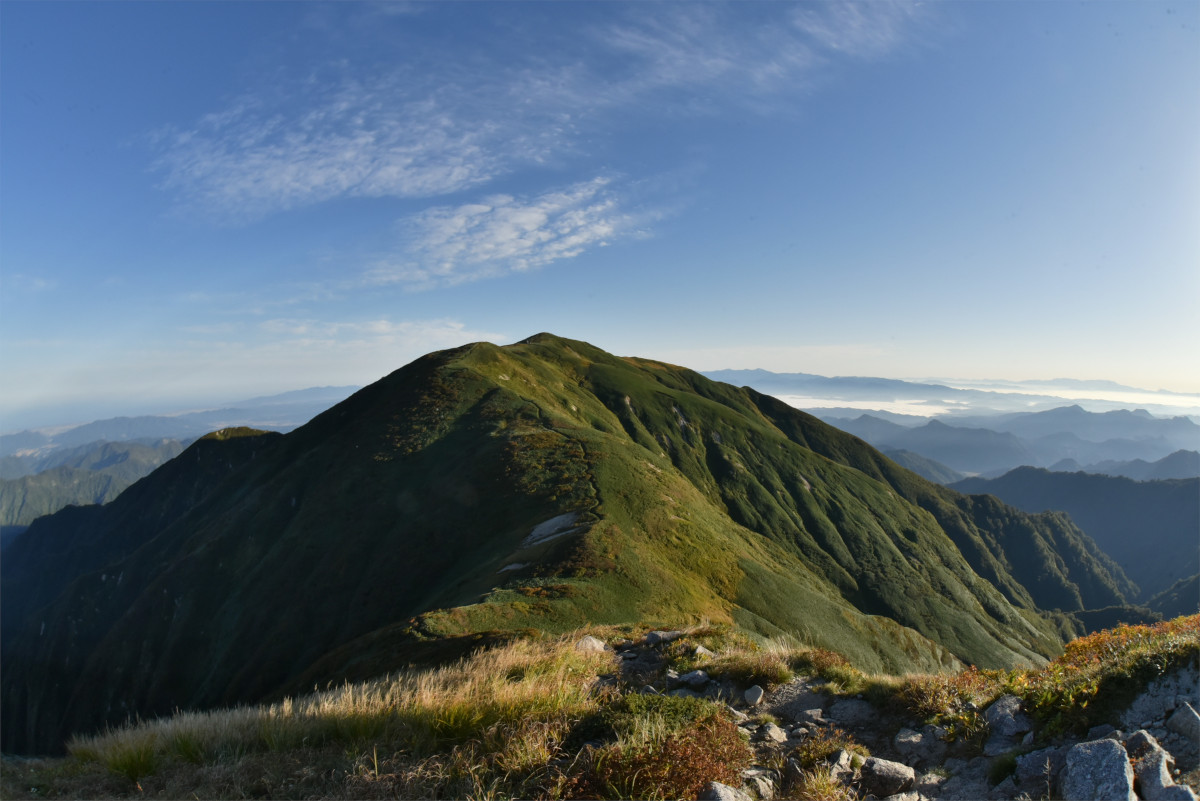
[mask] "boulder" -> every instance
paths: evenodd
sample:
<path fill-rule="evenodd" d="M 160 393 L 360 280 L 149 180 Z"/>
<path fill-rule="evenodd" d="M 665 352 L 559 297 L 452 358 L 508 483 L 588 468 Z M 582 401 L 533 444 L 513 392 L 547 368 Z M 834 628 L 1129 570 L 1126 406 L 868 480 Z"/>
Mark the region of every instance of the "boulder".
<path fill-rule="evenodd" d="M 742 790 L 717 782 L 709 782 L 701 791 L 698 796 L 698 801 L 754 801 L 751 797 Z"/>
<path fill-rule="evenodd" d="M 1197 795 L 1188 786 L 1180 784 L 1173 784 L 1163 789 L 1153 801 L 1197 801 Z"/>
<path fill-rule="evenodd" d="M 586 652 L 603 652 L 609 649 L 607 645 L 601 640 L 591 635 L 587 635 L 580 639 L 575 646 L 575 650 Z"/>
<path fill-rule="evenodd" d="M 774 723 L 767 723 L 759 727 L 756 733 L 756 739 L 763 742 L 783 743 L 787 741 L 788 735 L 787 731 Z"/>
<path fill-rule="evenodd" d="M 1010 694 L 999 697 L 985 712 L 985 718 L 993 735 L 999 735 L 1005 737 L 1013 737 L 1024 734 L 1032 729 L 1032 721 L 1021 710 L 1021 698 Z"/>
<path fill-rule="evenodd" d="M 660 630 L 647 633 L 646 638 L 646 643 L 651 646 L 663 644 L 671 642 L 684 636 L 684 632 L 676 630 L 664 631 Z"/>
<path fill-rule="evenodd" d="M 1168 729 L 1189 739 L 1195 743 L 1200 742 L 1200 715 L 1191 704 L 1185 702 L 1175 710 L 1165 724 Z"/>
<path fill-rule="evenodd" d="M 906 760 L 913 760 L 923 763 L 940 761 L 947 751 L 947 746 L 937 735 L 936 729 L 930 725 L 921 731 L 905 728 L 901 729 L 893 740 L 893 745 L 897 753 Z"/>
<path fill-rule="evenodd" d="M 885 798 L 907 790 L 913 786 L 916 778 L 915 771 L 910 767 L 900 763 L 875 757 L 870 757 L 864 761 L 860 771 L 860 782 L 863 789 L 878 798 Z"/>
<path fill-rule="evenodd" d="M 1062 778 L 1062 796 L 1065 801 L 1136 801 L 1133 772 L 1126 753 L 1121 744 L 1113 740 L 1105 739 L 1076 744 L 1067 751 Z"/>
<path fill-rule="evenodd" d="M 1147 801 L 1158 801 L 1164 790 L 1175 783 L 1171 775 L 1167 753 L 1161 748 L 1150 752 L 1136 762 L 1135 773 L 1135 788 L 1139 796 Z"/>
<path fill-rule="evenodd" d="M 686 673 L 678 677 L 679 683 L 697 689 L 703 688 L 711 679 L 705 670 L 697 669 Z"/>
<path fill-rule="evenodd" d="M 828 767 L 830 776 L 839 781 L 847 780 L 854 775 L 853 754 L 846 749 L 841 749 L 832 755 L 826 760 Z"/>
<path fill-rule="evenodd" d="M 744 698 L 747 704 L 754 706 L 758 705 L 763 699 L 765 695 L 764 689 L 758 685 L 753 685 L 744 692 Z"/>
<path fill-rule="evenodd" d="M 751 768 L 743 771 L 744 786 L 752 790 L 754 796 L 763 801 L 773 801 L 776 794 L 775 782 L 771 771 L 761 768 Z"/>
<path fill-rule="evenodd" d="M 1065 760 L 1066 749 L 1050 747 L 1016 757 L 1016 779 L 1020 788 L 1034 798 L 1044 797 L 1053 797 Z"/>

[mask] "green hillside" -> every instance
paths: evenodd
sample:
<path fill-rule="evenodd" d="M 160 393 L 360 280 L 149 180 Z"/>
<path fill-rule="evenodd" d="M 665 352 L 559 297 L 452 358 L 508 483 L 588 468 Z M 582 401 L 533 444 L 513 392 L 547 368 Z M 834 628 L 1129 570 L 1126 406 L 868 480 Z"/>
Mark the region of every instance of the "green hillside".
<path fill-rule="evenodd" d="M 967 662 L 990 668 L 1040 662 L 1060 652 L 1063 636 L 1080 630 L 1075 620 L 1038 611 L 1053 606 L 1068 612 L 1123 603 L 1126 580 L 1064 517 L 1022 514 L 991 499 L 962 496 L 906 471 L 862 442 L 768 396 L 721 384 L 679 367 L 613 356 L 584 343 L 543 335 L 503 348 L 484 343 L 428 355 L 381 380 L 286 436 L 244 431 L 205 438 L 101 509 L 71 509 L 38 521 L 7 551 L 3 565 L 3 735 L 6 750 L 57 750 L 67 736 L 142 715 L 262 700 L 315 683 L 376 675 L 423 658 L 444 657 L 526 628 L 558 633 L 586 624 L 725 622 L 751 633 L 839 651 L 862 669 L 893 672 L 938 670 Z"/>

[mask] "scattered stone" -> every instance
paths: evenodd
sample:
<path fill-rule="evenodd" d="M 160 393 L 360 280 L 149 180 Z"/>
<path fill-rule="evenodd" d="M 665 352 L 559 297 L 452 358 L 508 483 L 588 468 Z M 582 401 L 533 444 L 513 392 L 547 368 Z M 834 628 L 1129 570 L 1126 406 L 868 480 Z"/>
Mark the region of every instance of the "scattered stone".
<path fill-rule="evenodd" d="M 1101 739 L 1115 731 L 1115 727 L 1110 724 L 1100 724 L 1089 729 L 1086 737 L 1086 741 Z"/>
<path fill-rule="evenodd" d="M 881 799 L 910 789 L 916 781 L 915 771 L 910 767 L 894 761 L 871 757 L 864 761 L 860 771 L 860 779 L 863 790 Z"/>
<path fill-rule="evenodd" d="M 989 792 L 988 798 L 994 801 L 1005 801 L 1016 798 L 1018 794 L 1018 789 L 1013 776 L 1010 775 Z"/>
<path fill-rule="evenodd" d="M 899 731 L 893 740 L 893 745 L 897 753 L 907 760 L 914 760 L 918 763 L 937 762 L 946 754 L 947 745 L 938 738 L 935 728 L 927 725 L 924 730 L 920 731 L 904 728 Z"/>
<path fill-rule="evenodd" d="M 795 718 L 799 723 L 811 725 L 819 725 L 825 722 L 823 710 L 819 708 L 802 710 Z"/>
<path fill-rule="evenodd" d="M 1000 697 L 985 711 L 985 717 L 991 732 L 995 735 L 1011 738 L 1032 730 L 1032 721 L 1021 710 L 1021 699 L 1014 695 L 1009 694 Z"/>
<path fill-rule="evenodd" d="M 759 727 L 757 731 L 756 737 L 759 741 L 766 742 L 783 743 L 787 741 L 788 737 L 788 733 L 782 728 L 774 723 L 766 723 Z"/>
<path fill-rule="evenodd" d="M 745 783 L 761 801 L 771 801 L 775 798 L 776 790 L 772 772 L 762 768 L 751 768 L 743 771 L 743 778 Z"/>
<path fill-rule="evenodd" d="M 750 796 L 741 790 L 718 782 L 709 782 L 701 791 L 698 797 L 698 801 L 753 801 Z"/>
<path fill-rule="evenodd" d="M 831 756 L 827 761 L 830 776 L 837 780 L 845 780 L 853 776 L 854 772 L 853 759 L 853 754 L 846 749 L 840 749 Z"/>
<path fill-rule="evenodd" d="M 576 650 L 586 652 L 603 652 L 609 649 L 603 641 L 591 635 L 587 635 L 580 639 L 575 646 Z"/>
<path fill-rule="evenodd" d="M 748 720 L 748 716 L 744 713 L 732 707 L 728 706 L 726 707 L 736 723 L 744 722 Z"/>
<path fill-rule="evenodd" d="M 751 706 L 756 706 L 761 703 L 765 695 L 764 689 L 758 685 L 753 685 L 744 692 L 744 698 L 747 704 Z"/>
<path fill-rule="evenodd" d="M 1149 801 L 1158 801 L 1164 790 L 1175 783 L 1171 775 L 1167 752 L 1159 748 L 1148 753 L 1135 764 L 1135 787 L 1140 797 Z"/>
<path fill-rule="evenodd" d="M 1175 710 L 1165 724 L 1168 729 L 1186 737 L 1194 742 L 1200 742 L 1200 715 L 1191 704 L 1185 702 Z"/>
<path fill-rule="evenodd" d="M 694 657 L 699 658 L 715 658 L 717 655 L 713 652 L 702 645 L 697 645 L 693 653 Z"/>
<path fill-rule="evenodd" d="M 684 631 L 672 630 L 670 631 L 652 631 L 646 634 L 646 643 L 651 646 L 663 644 L 671 642 L 684 636 Z"/>
<path fill-rule="evenodd" d="M 1124 748 L 1113 740 L 1105 739 L 1073 745 L 1067 753 L 1062 778 L 1062 796 L 1065 801 L 1136 801 L 1133 784 L 1134 776 Z"/>
<path fill-rule="evenodd" d="M 698 689 L 709 683 L 710 678 L 706 671 L 698 669 L 679 676 L 679 682 L 693 688 Z"/>
<path fill-rule="evenodd" d="M 1059 778 L 1065 763 L 1066 748 L 1049 747 L 1017 757 L 1015 775 L 1019 786 L 1032 797 L 1055 797 Z"/>

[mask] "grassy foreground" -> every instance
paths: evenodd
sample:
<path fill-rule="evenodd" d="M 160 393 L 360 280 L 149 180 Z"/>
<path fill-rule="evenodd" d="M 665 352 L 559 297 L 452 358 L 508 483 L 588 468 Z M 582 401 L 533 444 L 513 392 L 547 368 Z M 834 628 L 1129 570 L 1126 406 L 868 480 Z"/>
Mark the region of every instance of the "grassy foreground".
<path fill-rule="evenodd" d="M 736 784 L 756 755 L 722 704 L 699 699 L 629 693 L 615 681 L 615 654 L 579 651 L 574 645 L 585 632 L 610 642 L 642 633 L 631 628 L 605 628 L 553 638 L 518 640 L 437 669 L 413 670 L 263 706 L 178 714 L 71 741 L 68 757 L 51 759 L 4 758 L 0 789 L 4 798 L 395 798 L 693 798 L 708 780 Z M 825 677 L 832 693 L 857 694 L 918 719 L 941 722 L 968 741 L 983 732 L 979 710 L 1006 691 L 1022 695 L 1044 733 L 1072 733 L 1112 718 L 1150 679 L 1200 659 L 1200 615 L 1147 626 L 1124 626 L 1073 641 L 1061 657 L 1040 669 L 897 677 L 865 675 L 834 652 L 756 644 L 730 627 L 698 627 L 664 650 L 668 663 L 680 671 L 701 665 L 711 674 L 743 684 L 779 685 L 801 672 Z M 808 764 L 825 743 L 802 742 L 793 755 Z M 782 789 L 791 797 L 810 797 L 815 788 L 800 784 Z M 695 645 L 705 645 L 716 656 L 696 656 Z"/>

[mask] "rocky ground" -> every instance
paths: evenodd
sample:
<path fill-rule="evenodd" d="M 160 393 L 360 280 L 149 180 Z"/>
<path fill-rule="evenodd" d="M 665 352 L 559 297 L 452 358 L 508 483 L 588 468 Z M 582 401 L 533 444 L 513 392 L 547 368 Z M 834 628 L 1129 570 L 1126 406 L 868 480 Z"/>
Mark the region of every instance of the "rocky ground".
<path fill-rule="evenodd" d="M 711 784 L 701 798 L 768 800 L 794 793 L 803 771 L 795 755 L 810 740 L 855 742 L 869 749 L 869 758 L 840 748 L 815 768 L 829 776 L 825 792 L 833 790 L 845 798 L 889 799 L 893 801 L 1055 799 L 1090 801 L 1097 799 L 1194 800 L 1200 775 L 1200 717 L 1197 713 L 1200 677 L 1194 666 L 1165 676 L 1147 688 L 1120 717 L 1120 726 L 1098 726 L 1081 738 L 1045 736 L 1025 713 L 1017 696 L 1002 696 L 983 711 L 987 729 L 970 738 L 954 737 L 944 728 L 923 724 L 891 709 L 882 709 L 859 697 L 844 697 L 831 693 L 822 679 L 800 676 L 767 692 L 758 686 L 740 687 L 728 680 L 716 681 L 701 668 L 680 675 L 667 667 L 666 644 L 685 638 L 683 631 L 657 631 L 638 642 L 626 641 L 610 646 L 588 637 L 579 647 L 614 647 L 620 668 L 608 681 L 640 691 L 704 697 L 725 702 L 756 749 L 756 765 L 745 771 L 742 788 Z"/>

